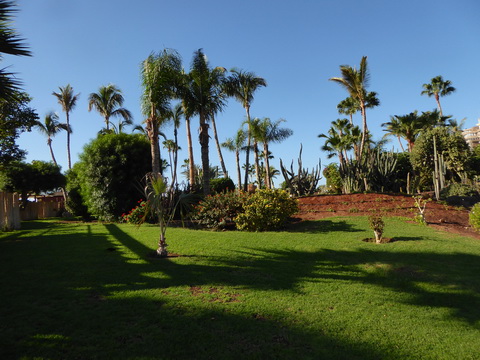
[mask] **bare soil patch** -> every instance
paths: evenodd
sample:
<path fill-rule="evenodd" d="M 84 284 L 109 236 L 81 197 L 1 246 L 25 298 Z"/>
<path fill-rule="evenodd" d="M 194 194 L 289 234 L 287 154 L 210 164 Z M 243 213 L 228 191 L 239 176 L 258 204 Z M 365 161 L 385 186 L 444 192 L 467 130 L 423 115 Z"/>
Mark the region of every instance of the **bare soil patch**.
<path fill-rule="evenodd" d="M 294 216 L 304 220 L 316 220 L 334 216 L 366 216 L 378 212 L 388 217 L 393 216 L 398 216 L 412 218 L 418 213 L 413 197 L 406 195 L 397 195 L 369 193 L 365 194 L 333 195 L 321 195 L 305 197 L 299 199 L 299 212 Z M 474 231 L 469 224 L 469 210 L 462 207 L 457 207 L 445 205 L 433 200 L 427 203 L 426 208 L 425 215 L 428 225 L 441 230 L 472 237 L 480 239 L 480 234 Z"/>

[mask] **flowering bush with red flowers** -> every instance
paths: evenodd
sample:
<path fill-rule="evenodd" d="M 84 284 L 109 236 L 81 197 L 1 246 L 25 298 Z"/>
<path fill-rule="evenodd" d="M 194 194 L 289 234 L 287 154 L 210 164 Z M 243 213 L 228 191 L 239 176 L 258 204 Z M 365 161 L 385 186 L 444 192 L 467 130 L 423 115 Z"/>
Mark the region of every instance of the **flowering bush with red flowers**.
<path fill-rule="evenodd" d="M 137 225 L 142 223 L 146 221 L 145 216 L 146 216 L 147 202 L 141 199 L 140 199 L 137 206 L 131 209 L 130 212 L 122 214 L 122 222 L 124 222 Z"/>

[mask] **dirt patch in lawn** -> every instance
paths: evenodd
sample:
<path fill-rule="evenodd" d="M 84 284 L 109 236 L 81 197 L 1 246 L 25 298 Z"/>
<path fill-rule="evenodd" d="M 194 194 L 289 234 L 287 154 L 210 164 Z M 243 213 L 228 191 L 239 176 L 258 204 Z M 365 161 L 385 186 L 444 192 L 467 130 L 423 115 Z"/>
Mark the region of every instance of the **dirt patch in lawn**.
<path fill-rule="evenodd" d="M 299 212 L 294 216 L 302 220 L 316 220 L 334 216 L 367 216 L 374 213 L 381 213 L 385 216 L 399 216 L 413 219 L 418 212 L 413 196 L 366 193 L 366 194 L 332 195 L 323 195 L 304 197 L 299 199 Z M 469 210 L 462 207 L 455 207 L 442 204 L 432 200 L 427 203 L 426 208 L 425 215 L 428 225 L 441 230 L 472 237 L 480 239 L 480 234 L 474 231 L 469 224 Z"/>

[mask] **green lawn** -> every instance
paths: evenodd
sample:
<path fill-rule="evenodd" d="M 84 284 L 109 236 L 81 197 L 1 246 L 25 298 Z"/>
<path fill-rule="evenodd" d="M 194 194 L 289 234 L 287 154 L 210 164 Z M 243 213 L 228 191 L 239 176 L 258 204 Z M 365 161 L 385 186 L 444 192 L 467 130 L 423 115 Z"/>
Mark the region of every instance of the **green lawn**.
<path fill-rule="evenodd" d="M 378 245 L 360 241 L 366 237 L 372 237 L 365 217 L 331 219 L 294 225 L 289 231 L 262 233 L 196 231 L 178 228 L 167 230 L 169 250 L 182 256 L 168 259 L 157 259 L 147 256 L 155 247 L 159 229 L 149 225 L 58 223 L 51 221 L 25 222 L 20 231 L 0 234 L 0 359 L 274 359 L 480 359 L 480 244 L 478 240 L 445 234 L 399 219 L 387 219 L 385 236 L 396 238 L 396 242 Z"/>

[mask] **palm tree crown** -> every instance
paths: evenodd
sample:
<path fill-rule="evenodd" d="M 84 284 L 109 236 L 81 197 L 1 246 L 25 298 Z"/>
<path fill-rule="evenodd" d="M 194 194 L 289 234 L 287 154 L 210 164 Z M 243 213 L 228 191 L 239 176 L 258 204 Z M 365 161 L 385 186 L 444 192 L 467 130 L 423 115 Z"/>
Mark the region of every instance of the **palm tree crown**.
<path fill-rule="evenodd" d="M 55 165 L 58 165 L 52 148 L 52 138 L 56 135 L 63 130 L 70 132 L 69 126 L 65 123 L 60 123 L 58 120 L 59 118 L 57 114 L 51 112 L 44 117 L 44 122 L 37 121 L 36 126 L 40 132 L 47 136 L 47 144 L 49 147 L 51 153 L 52 159 Z"/>
<path fill-rule="evenodd" d="M 421 95 L 426 95 L 430 97 L 432 96 L 435 98 L 439 112 L 440 112 L 440 116 L 443 116 L 442 108 L 440 102 L 440 97 L 450 95 L 457 90 L 451 85 L 451 81 L 447 80 L 443 80 L 443 77 L 439 75 L 431 79 L 431 82 L 423 85 L 424 90 L 421 93 Z"/>
<path fill-rule="evenodd" d="M 68 166 L 71 170 L 71 165 L 70 142 L 70 137 L 71 131 L 69 114 L 75 107 L 80 94 L 75 95 L 72 87 L 68 84 L 64 87 L 59 87 L 59 93 L 53 92 L 52 94 L 57 98 L 58 102 L 62 107 L 63 110 L 66 114 L 66 123 L 70 130 L 67 133 L 67 144 Z"/>
<path fill-rule="evenodd" d="M 122 107 L 124 100 L 121 90 L 113 84 L 100 87 L 98 93 L 90 93 L 88 101 L 88 109 L 90 112 L 93 108 L 99 112 L 104 118 L 107 132 L 109 131 L 110 119 L 112 117 L 122 117 L 126 124 L 131 124 L 133 118 L 129 110 Z"/>

